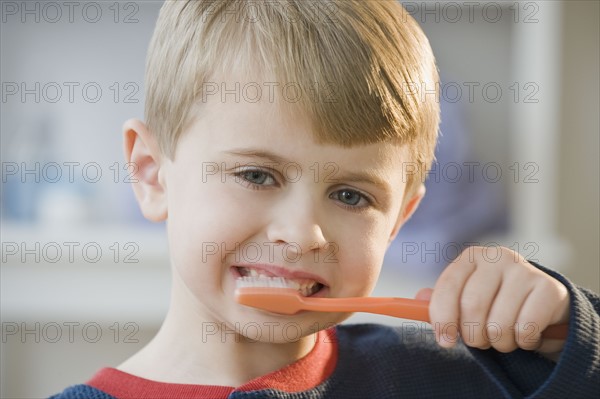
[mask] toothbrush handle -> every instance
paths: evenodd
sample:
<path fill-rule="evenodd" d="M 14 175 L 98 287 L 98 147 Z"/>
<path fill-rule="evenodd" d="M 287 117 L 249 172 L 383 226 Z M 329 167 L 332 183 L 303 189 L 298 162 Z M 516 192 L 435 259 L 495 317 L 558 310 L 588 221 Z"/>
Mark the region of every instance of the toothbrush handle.
<path fill-rule="evenodd" d="M 541 336 L 547 339 L 555 339 L 566 340 L 568 335 L 568 324 L 555 324 L 549 326 L 544 330 L 542 331 Z"/>
<path fill-rule="evenodd" d="M 429 313 L 429 301 L 416 300 L 407 298 L 383 298 L 371 297 L 349 298 L 308 298 L 302 297 L 303 309 L 317 311 L 340 312 L 364 312 L 378 314 L 419 321 L 430 322 Z M 568 324 L 555 324 L 547 327 L 541 334 L 542 337 L 548 339 L 566 339 L 568 334 Z"/>
<path fill-rule="evenodd" d="M 302 297 L 303 309 L 316 311 L 339 312 L 364 312 L 384 315 L 420 321 L 429 322 L 429 302 L 405 298 L 382 298 L 370 297 L 348 298 L 318 298 Z"/>

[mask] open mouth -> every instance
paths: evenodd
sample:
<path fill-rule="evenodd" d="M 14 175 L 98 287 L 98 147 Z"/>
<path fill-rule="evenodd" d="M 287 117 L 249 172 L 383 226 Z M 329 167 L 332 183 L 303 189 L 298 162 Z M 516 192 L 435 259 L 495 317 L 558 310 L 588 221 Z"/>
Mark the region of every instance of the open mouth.
<path fill-rule="evenodd" d="M 276 277 L 283 278 L 287 287 L 297 290 L 300 295 L 307 297 L 312 296 L 316 294 L 326 287 L 325 285 L 312 279 L 298 278 L 290 278 L 278 276 L 265 270 L 247 267 L 235 266 L 235 270 L 243 277 L 271 278 Z"/>

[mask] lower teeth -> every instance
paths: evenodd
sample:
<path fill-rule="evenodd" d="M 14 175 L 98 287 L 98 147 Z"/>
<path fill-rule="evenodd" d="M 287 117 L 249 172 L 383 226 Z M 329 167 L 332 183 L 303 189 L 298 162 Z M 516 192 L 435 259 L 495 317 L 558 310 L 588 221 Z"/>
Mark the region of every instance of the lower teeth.
<path fill-rule="evenodd" d="M 300 292 L 303 296 L 309 296 L 313 295 L 317 292 L 322 288 L 322 285 L 320 283 L 316 283 L 316 284 L 312 286 L 313 287 L 309 289 L 305 289 Z"/>

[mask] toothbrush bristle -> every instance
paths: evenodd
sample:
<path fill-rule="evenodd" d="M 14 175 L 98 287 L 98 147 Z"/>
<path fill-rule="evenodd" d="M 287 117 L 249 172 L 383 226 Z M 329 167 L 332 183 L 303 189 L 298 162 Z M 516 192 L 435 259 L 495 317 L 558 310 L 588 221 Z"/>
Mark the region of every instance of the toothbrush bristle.
<path fill-rule="evenodd" d="M 301 310 L 300 295 L 297 289 L 291 288 L 286 280 L 282 277 L 250 276 L 244 276 L 236 279 L 236 288 L 235 293 L 236 301 L 240 304 L 276 313 L 289 315 L 294 314 Z"/>
<path fill-rule="evenodd" d="M 236 288 L 255 288 L 259 287 L 276 288 L 292 288 L 288 282 L 282 277 L 269 277 L 261 276 L 257 277 L 253 276 L 244 276 L 236 279 Z"/>

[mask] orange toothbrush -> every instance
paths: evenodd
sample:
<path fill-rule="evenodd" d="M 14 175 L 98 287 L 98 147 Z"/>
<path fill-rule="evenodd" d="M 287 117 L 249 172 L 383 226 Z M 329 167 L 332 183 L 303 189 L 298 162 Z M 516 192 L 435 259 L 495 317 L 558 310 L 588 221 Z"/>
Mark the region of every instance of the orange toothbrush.
<path fill-rule="evenodd" d="M 298 290 L 290 287 L 284 278 L 276 277 L 244 277 L 237 280 L 236 301 L 241 304 L 277 313 L 289 315 L 295 314 L 303 310 L 325 312 L 362 312 L 378 314 L 419 321 L 430 322 L 429 313 L 429 302 L 425 301 L 406 298 L 387 298 L 365 297 L 333 298 L 305 297 L 299 294 Z M 542 337 L 554 339 L 567 339 L 568 324 L 558 324 L 547 327 L 542 333 Z"/>

